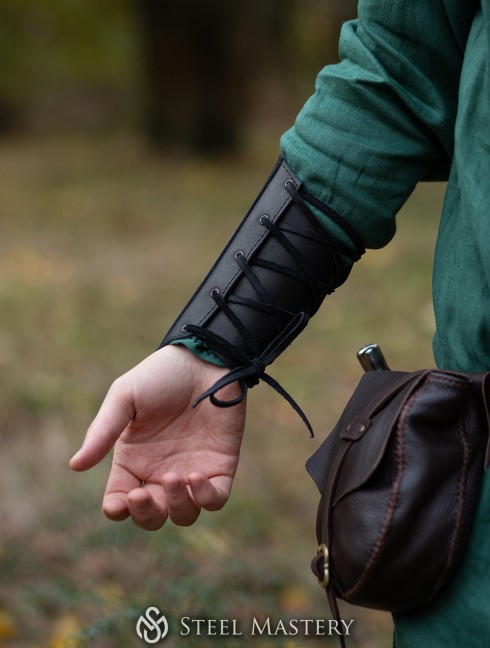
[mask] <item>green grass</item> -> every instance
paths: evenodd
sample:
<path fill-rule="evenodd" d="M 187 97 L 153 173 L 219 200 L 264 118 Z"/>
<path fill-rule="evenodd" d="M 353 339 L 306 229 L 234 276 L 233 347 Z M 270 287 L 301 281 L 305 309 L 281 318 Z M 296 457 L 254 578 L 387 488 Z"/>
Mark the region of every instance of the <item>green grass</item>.
<path fill-rule="evenodd" d="M 316 491 L 302 466 L 334 423 L 360 375 L 354 353 L 362 344 L 378 340 L 393 368 L 408 369 L 431 364 L 432 317 L 430 287 L 431 261 L 442 191 L 439 185 L 420 187 L 399 216 L 399 234 L 386 250 L 369 252 L 348 283 L 326 302 L 307 330 L 270 371 L 304 407 L 318 435 L 312 440 L 284 400 L 265 386 L 252 390 L 246 439 L 231 501 L 222 512 L 202 515 L 196 526 L 184 529 L 171 526 L 150 534 L 125 523 L 110 523 L 98 512 L 109 462 L 84 475 L 71 474 L 66 465 L 112 380 L 153 350 L 192 290 L 202 277 L 260 187 L 277 155 L 274 137 L 259 135 L 240 158 L 209 162 L 172 156 L 156 158 L 131 136 L 104 140 L 72 137 L 58 140 L 23 140 L 4 143 L 0 155 L 0 201 L 3 213 L 0 246 L 0 435 L 2 446 L 0 461 L 0 648 L 59 648 L 72 645 L 110 648 L 142 645 L 134 631 L 137 618 L 150 605 L 158 606 L 175 626 L 182 615 L 206 618 L 328 618 L 326 599 L 309 571 L 309 561 L 316 549 L 314 533 Z M 357 619 L 353 646 L 361 648 L 391 647 L 391 621 L 388 615 L 343 606 L 344 617 Z M 293 638 L 221 639 L 220 646 L 294 647 L 304 645 Z M 163 646 L 215 646 L 214 640 L 184 638 L 173 633 Z M 78 644 L 63 641 L 72 632 L 78 633 Z M 306 646 L 338 644 L 311 640 Z"/>

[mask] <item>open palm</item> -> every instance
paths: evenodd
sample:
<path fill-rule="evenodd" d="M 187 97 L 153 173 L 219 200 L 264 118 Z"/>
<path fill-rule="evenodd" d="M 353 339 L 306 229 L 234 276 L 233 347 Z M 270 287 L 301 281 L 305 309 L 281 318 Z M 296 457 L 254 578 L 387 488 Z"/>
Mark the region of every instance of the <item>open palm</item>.
<path fill-rule="evenodd" d="M 94 466 L 114 447 L 113 462 L 103 501 L 103 512 L 112 520 L 122 520 L 130 516 L 137 525 L 150 530 L 161 528 L 168 517 L 178 525 L 193 524 L 202 509 L 216 510 L 222 507 L 228 499 L 237 465 L 245 421 L 245 403 L 229 408 L 218 408 L 206 400 L 194 409 L 191 405 L 203 392 L 227 371 L 201 361 L 182 347 L 168 346 L 157 351 L 113 383 L 97 415 L 88 430 L 83 446 L 71 460 L 69 465 L 75 470 L 85 470 Z M 236 397 L 237 385 L 230 385 L 219 396 L 227 399 Z"/>

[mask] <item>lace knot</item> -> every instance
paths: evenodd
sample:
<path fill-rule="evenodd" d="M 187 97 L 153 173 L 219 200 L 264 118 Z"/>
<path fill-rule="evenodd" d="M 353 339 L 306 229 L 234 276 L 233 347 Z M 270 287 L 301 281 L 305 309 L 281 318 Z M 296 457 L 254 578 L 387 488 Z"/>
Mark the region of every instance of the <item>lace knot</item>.
<path fill-rule="evenodd" d="M 250 359 L 251 366 L 255 369 L 255 372 L 246 379 L 246 383 L 249 388 L 251 388 L 259 384 L 260 380 L 264 374 L 266 366 L 261 356 Z"/>

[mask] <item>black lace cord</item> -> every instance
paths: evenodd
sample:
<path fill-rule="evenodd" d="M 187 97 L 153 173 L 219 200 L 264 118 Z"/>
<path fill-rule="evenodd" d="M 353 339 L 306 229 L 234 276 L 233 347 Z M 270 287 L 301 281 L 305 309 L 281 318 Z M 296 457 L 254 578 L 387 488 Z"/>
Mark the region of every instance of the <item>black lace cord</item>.
<path fill-rule="evenodd" d="M 240 334 L 242 338 L 246 343 L 252 355 L 260 355 L 260 349 L 257 343 L 240 320 L 230 308 L 222 297 L 218 289 L 213 289 L 211 296 L 219 308 L 228 318 Z"/>
<path fill-rule="evenodd" d="M 266 289 L 258 279 L 250 267 L 244 256 L 243 252 L 240 251 L 235 254 L 235 259 L 240 268 L 243 272 L 252 286 L 256 293 L 263 302 L 271 302 L 271 298 Z"/>
<path fill-rule="evenodd" d="M 313 437 L 313 430 L 304 412 L 284 388 L 273 378 L 264 369 L 275 360 L 306 326 L 310 317 L 305 311 L 294 314 L 273 305 L 267 291 L 253 271 L 241 251 L 234 255 L 237 263 L 257 295 L 258 300 L 237 296 L 229 296 L 228 302 L 255 308 L 269 315 L 279 333 L 262 353 L 257 343 L 217 289 L 212 290 L 211 296 L 219 309 L 228 318 L 250 351 L 250 356 L 225 339 L 202 326 L 187 324 L 184 329 L 209 345 L 215 353 L 226 358 L 236 366 L 207 390 L 193 404 L 194 408 L 207 397 L 217 407 L 231 407 L 241 402 L 246 398 L 248 390 L 263 380 L 279 393 L 294 408 Z M 324 296 L 332 292 L 346 277 L 338 252 L 343 253 L 353 261 L 357 261 L 365 250 L 357 231 L 326 205 L 305 192 L 301 195 L 293 182 L 288 180 L 285 186 L 292 199 L 311 224 L 312 230 L 285 223 L 281 226 L 272 223 L 266 214 L 259 221 L 288 253 L 296 264 L 298 270 L 257 258 L 254 263 L 269 270 L 287 275 L 309 286 L 311 296 L 310 313 L 316 312 Z M 328 284 L 319 279 L 291 241 L 286 237 L 285 232 L 293 233 L 322 243 L 334 265 L 332 279 Z M 305 199 L 317 207 L 343 229 L 353 242 L 356 251 L 332 237 L 325 231 L 306 203 Z M 236 398 L 226 401 L 217 398 L 216 393 L 233 382 L 240 384 L 240 394 Z M 277 319 L 288 322 L 282 331 L 277 324 Z"/>
<path fill-rule="evenodd" d="M 293 269 L 261 258 L 257 258 L 253 260 L 255 266 L 262 267 L 284 275 L 297 280 L 306 284 L 303 273 Z M 333 292 L 333 289 L 331 289 L 330 285 L 320 280 L 320 285 L 322 292 L 327 293 L 328 291 Z"/>
<path fill-rule="evenodd" d="M 308 219 L 318 232 L 323 235 L 324 241 L 329 236 L 310 209 L 305 201 L 307 201 L 317 208 L 331 220 L 335 222 L 347 235 L 355 247 L 355 251 L 334 239 L 337 246 L 341 247 L 343 253 L 350 257 L 354 261 L 358 261 L 365 252 L 365 248 L 361 236 L 353 226 L 330 207 L 302 188 L 298 190 L 295 184 L 291 181 L 287 181 L 285 185 L 286 189 L 300 210 Z"/>
<path fill-rule="evenodd" d="M 284 388 L 273 378 L 265 372 L 265 368 L 274 361 L 306 326 L 309 320 L 308 314 L 300 311 L 285 328 L 258 357 L 250 359 L 225 339 L 204 328 L 193 325 L 187 325 L 187 330 L 197 335 L 206 342 L 214 343 L 218 342 L 222 352 L 229 357 L 244 360 L 243 364 L 231 370 L 206 391 L 192 404 L 194 408 L 208 396 L 214 405 L 221 407 L 231 407 L 244 400 L 250 387 L 254 386 L 262 379 L 279 393 L 293 407 L 305 424 L 312 437 L 313 435 L 312 427 L 306 416 L 300 407 Z M 220 400 L 216 396 L 217 392 L 233 382 L 238 382 L 241 389 L 240 395 L 234 399 L 227 401 Z"/>
<path fill-rule="evenodd" d="M 312 300 L 312 304 L 317 304 L 321 299 L 320 284 L 317 276 L 312 271 L 309 265 L 306 261 L 277 225 L 271 222 L 268 218 L 262 217 L 262 223 L 282 246 L 291 256 L 301 271 L 304 278 L 310 290 Z"/>
<path fill-rule="evenodd" d="M 260 302 L 251 298 L 244 297 L 236 295 L 228 296 L 228 303 L 248 306 L 272 316 L 275 316 L 276 319 L 280 319 L 282 324 L 280 328 L 276 326 L 279 334 L 282 331 L 284 324 L 289 322 L 294 317 L 295 313 L 279 307 L 275 306 L 268 303 Z"/>
<path fill-rule="evenodd" d="M 269 313 L 271 321 L 278 333 L 282 330 L 285 310 L 271 305 L 272 300 L 267 290 L 256 276 L 246 260 L 242 251 L 235 253 L 235 260 L 253 288 L 255 292 L 261 301 L 263 311 Z M 236 295 L 232 303 L 241 303 L 245 305 L 253 306 L 253 304 L 243 298 L 237 298 Z M 290 313 L 287 321 L 295 314 Z M 257 308 L 258 301 L 255 305 Z M 230 302 L 232 298 L 228 298 Z M 239 302 L 238 299 L 242 300 Z"/>

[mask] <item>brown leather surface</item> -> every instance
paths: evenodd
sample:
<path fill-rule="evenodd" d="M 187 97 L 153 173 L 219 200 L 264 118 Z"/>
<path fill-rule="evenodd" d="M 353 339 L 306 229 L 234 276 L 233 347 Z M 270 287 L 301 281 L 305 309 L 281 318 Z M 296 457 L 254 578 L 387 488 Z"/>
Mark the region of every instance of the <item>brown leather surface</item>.
<path fill-rule="evenodd" d="M 329 552 L 330 588 L 334 595 L 354 604 L 397 612 L 415 610 L 429 603 L 453 575 L 463 553 L 477 505 L 488 445 L 488 375 L 467 375 L 434 370 L 409 373 L 384 371 L 365 373 L 336 427 L 306 464 L 321 493 L 317 523 L 318 542 L 327 544 Z M 314 573 L 320 569 L 318 562 L 313 561 Z"/>

